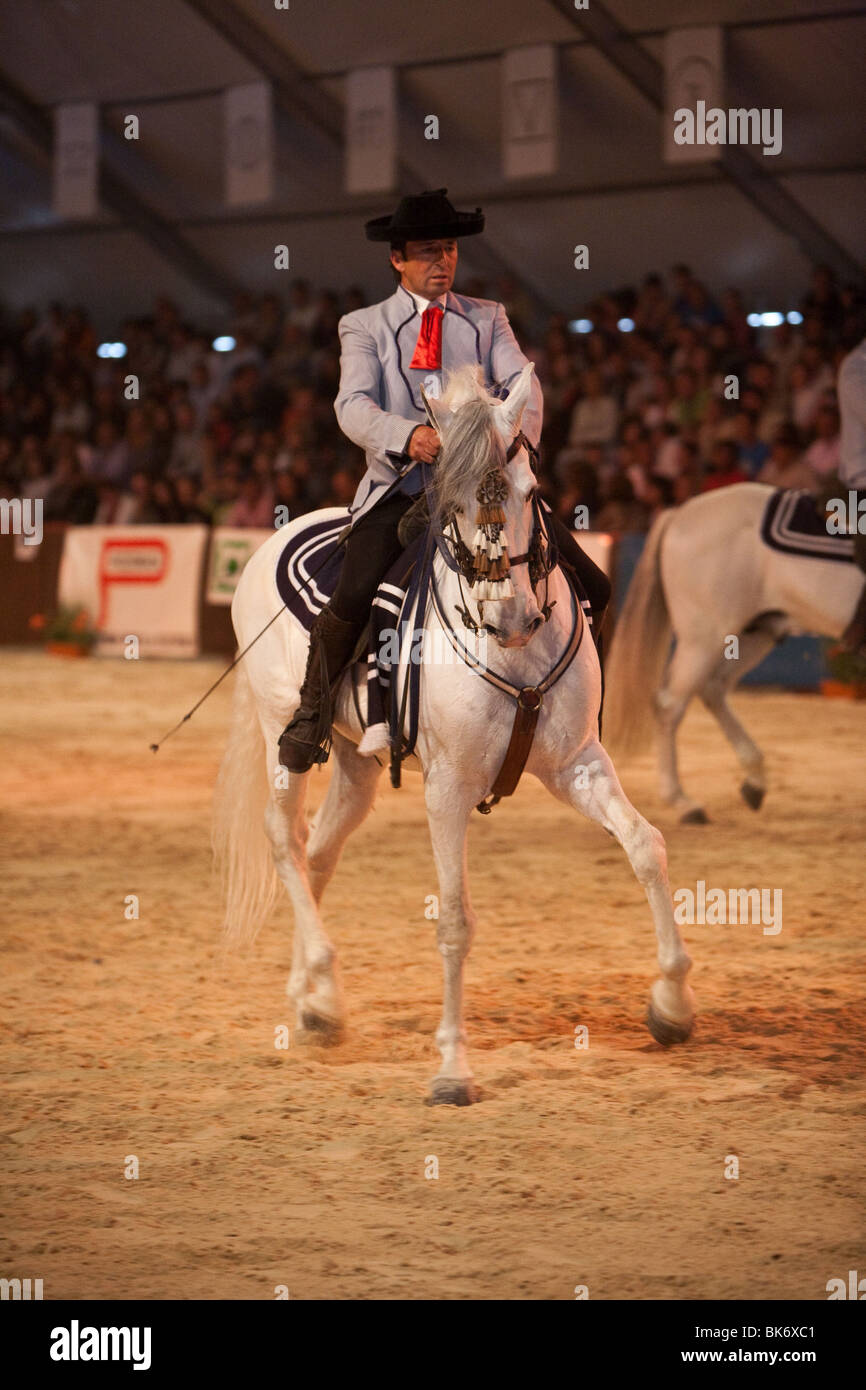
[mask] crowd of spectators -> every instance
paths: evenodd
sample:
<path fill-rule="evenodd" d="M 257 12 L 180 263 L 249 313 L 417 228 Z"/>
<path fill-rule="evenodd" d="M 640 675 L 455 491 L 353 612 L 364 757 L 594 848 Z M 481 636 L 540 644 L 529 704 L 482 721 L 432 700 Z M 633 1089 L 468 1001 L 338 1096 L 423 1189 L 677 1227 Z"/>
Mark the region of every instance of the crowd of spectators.
<path fill-rule="evenodd" d="M 54 304 L 45 313 L 0 314 L 0 496 L 43 498 L 44 520 L 77 523 L 204 523 L 264 527 L 318 507 L 349 504 L 364 468 L 363 455 L 340 433 L 333 408 L 339 380 L 338 318 L 365 302 L 360 290 L 314 292 L 298 279 L 287 296 L 240 294 L 223 332 L 236 341 L 231 352 L 216 352 L 209 335 L 185 321 L 174 303 L 160 299 L 151 315 L 121 324 L 116 336 L 128 349 L 122 358 L 99 357 L 95 330 L 85 310 Z M 541 322 L 531 299 L 511 278 L 491 286 L 473 280 L 464 292 L 502 300 L 527 354 L 535 361 L 545 396 L 542 484 L 564 521 L 612 531 L 644 530 L 659 510 L 709 489 L 748 479 L 820 492 L 835 475 L 840 442 L 835 382 L 840 360 L 864 330 L 856 295 L 820 266 L 797 308 L 801 322 L 751 328 L 740 293 L 730 288 L 717 301 L 683 264 L 666 277 L 649 274 L 641 287 L 603 295 L 582 310 L 592 330 L 578 333 L 565 313 Z"/>

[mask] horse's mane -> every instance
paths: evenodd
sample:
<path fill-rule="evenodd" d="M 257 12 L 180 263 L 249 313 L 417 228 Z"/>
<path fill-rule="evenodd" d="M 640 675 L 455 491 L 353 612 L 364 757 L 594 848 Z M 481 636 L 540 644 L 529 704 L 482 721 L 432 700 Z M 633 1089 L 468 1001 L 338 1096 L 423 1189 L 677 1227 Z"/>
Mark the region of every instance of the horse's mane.
<path fill-rule="evenodd" d="M 464 506 L 490 468 L 504 468 L 506 449 L 495 426 L 492 411 L 497 402 L 483 385 L 479 366 L 473 364 L 459 368 L 449 375 L 440 403 L 447 410 L 442 423 L 442 444 L 434 474 L 436 499 L 440 515 L 446 517 Z"/>

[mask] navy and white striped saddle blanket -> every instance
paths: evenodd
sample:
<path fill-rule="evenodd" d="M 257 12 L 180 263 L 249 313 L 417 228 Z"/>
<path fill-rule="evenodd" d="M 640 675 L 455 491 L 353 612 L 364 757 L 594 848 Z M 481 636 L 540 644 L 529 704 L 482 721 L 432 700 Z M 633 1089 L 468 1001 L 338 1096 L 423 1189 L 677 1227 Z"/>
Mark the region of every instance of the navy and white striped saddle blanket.
<path fill-rule="evenodd" d="M 351 519 L 348 509 L 329 509 L 328 513 L 298 528 L 279 554 L 276 569 L 276 583 L 279 594 L 289 610 L 309 633 L 316 615 L 328 604 L 337 586 L 345 553 L 337 541 Z M 372 605 L 367 660 L 368 724 L 387 723 L 391 665 L 387 653 L 395 647 L 386 639 L 389 633 L 401 629 L 401 615 L 409 576 L 424 538 L 420 535 L 402 554 L 381 581 Z"/>
<path fill-rule="evenodd" d="M 824 518 L 817 509 L 815 496 L 810 491 L 778 489 L 772 494 L 766 506 L 761 525 L 761 538 L 769 547 L 781 552 L 811 558 L 842 562 L 854 562 L 854 543 L 852 537 L 843 534 L 837 535 L 829 532 Z"/>

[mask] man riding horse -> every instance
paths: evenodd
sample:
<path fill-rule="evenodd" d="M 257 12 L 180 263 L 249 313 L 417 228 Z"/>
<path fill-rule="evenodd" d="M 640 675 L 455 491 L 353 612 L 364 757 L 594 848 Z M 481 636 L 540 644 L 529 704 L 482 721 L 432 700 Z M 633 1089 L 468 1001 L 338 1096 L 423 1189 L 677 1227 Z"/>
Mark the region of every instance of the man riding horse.
<path fill-rule="evenodd" d="M 504 397 L 527 363 L 500 303 L 457 295 L 452 290 L 458 259 L 457 239 L 483 232 L 483 212 L 457 212 L 442 189 L 402 198 L 395 213 L 366 223 L 367 239 L 390 243 L 390 261 L 399 282 L 394 293 L 381 303 L 349 313 L 340 320 L 341 378 L 335 409 L 341 430 L 366 453 L 367 470 L 351 503 L 351 521 L 340 577 L 331 601 L 314 620 L 299 708 L 279 740 L 279 763 L 300 774 L 327 756 L 322 745 L 320 714 L 326 685 L 332 689 L 353 654 L 379 583 L 404 548 L 397 529 L 402 518 L 424 490 L 439 449 L 439 435 L 427 422 L 421 391 L 434 398 L 441 394 L 443 373 L 471 363 L 480 364 L 486 385 Z M 589 598 L 596 636 L 610 596 L 609 579 L 582 551 L 565 525 L 553 513 L 544 513 L 558 544 L 561 559 L 575 570 Z M 534 379 L 521 429 L 535 447 L 541 434 L 543 399 L 538 381 Z"/>

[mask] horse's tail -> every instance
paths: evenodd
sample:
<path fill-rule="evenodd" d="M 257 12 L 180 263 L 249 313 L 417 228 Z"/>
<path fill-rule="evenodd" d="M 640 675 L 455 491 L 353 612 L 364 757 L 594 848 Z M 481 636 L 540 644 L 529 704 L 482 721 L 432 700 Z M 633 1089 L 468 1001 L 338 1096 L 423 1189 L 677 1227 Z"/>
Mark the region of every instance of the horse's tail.
<path fill-rule="evenodd" d="M 264 826 L 265 811 L 269 795 L 264 741 L 256 709 L 254 695 L 246 670 L 242 665 L 237 671 L 229 737 L 219 771 L 214 796 L 212 843 L 216 865 L 222 879 L 225 903 L 224 929 L 234 943 L 250 942 L 275 903 L 278 882 Z"/>
<path fill-rule="evenodd" d="M 659 560 L 662 541 L 675 512 L 671 509 L 662 513 L 653 524 L 629 587 L 624 605 L 616 626 L 610 656 L 605 668 L 606 695 L 604 717 L 604 743 L 621 758 L 642 752 L 651 741 L 654 729 L 653 702 L 668 655 L 671 636 L 671 622 L 661 580 Z"/>

